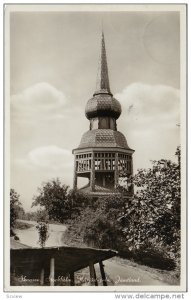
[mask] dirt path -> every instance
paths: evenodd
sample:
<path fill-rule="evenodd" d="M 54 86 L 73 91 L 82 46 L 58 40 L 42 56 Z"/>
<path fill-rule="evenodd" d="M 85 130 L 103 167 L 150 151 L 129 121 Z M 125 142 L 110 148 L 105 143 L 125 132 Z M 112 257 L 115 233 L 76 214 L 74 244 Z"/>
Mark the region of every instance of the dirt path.
<path fill-rule="evenodd" d="M 20 222 L 26 223 L 34 225 L 35 226 L 28 229 L 20 230 L 16 230 L 16 234 L 17 234 L 19 238 L 21 243 L 25 244 L 32 247 L 40 247 L 40 245 L 38 243 L 38 232 L 36 228 L 37 222 L 33 221 L 23 220 L 17 220 Z M 49 224 L 49 237 L 46 243 L 46 247 L 57 246 L 64 246 L 63 242 L 62 241 L 62 237 L 63 233 L 67 228 L 65 225 Z"/>
<path fill-rule="evenodd" d="M 117 260 L 114 258 L 115 259 L 110 259 L 105 261 L 104 263 L 105 267 L 105 271 L 108 277 L 108 278 L 112 280 L 114 285 L 126 285 L 124 286 L 131 285 L 135 286 L 138 285 L 153 285 L 157 286 L 162 285 L 160 286 L 168 285 L 168 284 L 159 279 L 156 275 L 138 268 L 138 267 L 129 266 L 121 263 Z"/>

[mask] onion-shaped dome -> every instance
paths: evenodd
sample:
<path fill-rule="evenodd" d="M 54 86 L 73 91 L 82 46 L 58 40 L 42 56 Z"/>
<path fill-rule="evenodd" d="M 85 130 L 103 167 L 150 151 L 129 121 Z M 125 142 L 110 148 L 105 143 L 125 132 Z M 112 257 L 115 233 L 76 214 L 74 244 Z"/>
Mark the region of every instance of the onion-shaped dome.
<path fill-rule="evenodd" d="M 86 117 L 89 119 L 100 116 L 108 116 L 113 117 L 116 119 L 118 119 L 121 113 L 121 105 L 118 100 L 117 100 L 112 96 L 108 94 L 99 94 L 95 95 L 90 99 L 88 101 L 86 105 L 85 112 Z"/>
<path fill-rule="evenodd" d="M 84 133 L 81 139 L 80 146 L 79 144 L 78 150 L 79 148 L 96 147 L 118 147 L 128 149 L 130 149 L 128 145 L 125 137 L 121 132 L 112 130 L 110 129 L 96 129 L 94 130 L 90 130 Z"/>

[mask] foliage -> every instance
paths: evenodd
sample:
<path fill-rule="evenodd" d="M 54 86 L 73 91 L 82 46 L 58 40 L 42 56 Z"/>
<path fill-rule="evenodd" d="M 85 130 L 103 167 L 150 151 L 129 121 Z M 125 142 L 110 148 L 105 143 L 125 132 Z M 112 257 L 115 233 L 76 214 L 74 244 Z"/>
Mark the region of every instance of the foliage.
<path fill-rule="evenodd" d="M 10 226 L 11 232 L 12 234 L 10 235 L 14 235 L 13 230 L 14 226 L 15 228 L 16 219 L 18 218 L 19 212 L 22 209 L 21 204 L 19 200 L 20 196 L 19 195 L 14 189 L 10 189 Z"/>
<path fill-rule="evenodd" d="M 103 198 L 99 199 L 94 203 L 93 207 L 89 206 L 83 211 L 78 219 L 78 224 L 74 234 L 82 239 L 86 244 L 101 248 L 110 248 L 118 250 L 123 256 L 130 257 L 138 261 L 146 264 L 152 266 L 171 269 L 174 268 L 174 261 L 179 261 L 180 249 L 180 211 L 181 205 L 180 201 L 181 197 L 180 192 L 180 147 L 176 152 L 178 158 L 178 163 L 163 159 L 152 162 L 152 167 L 148 169 L 140 169 L 136 175 L 132 178 L 135 191 L 134 195 L 125 200 L 124 195 L 124 186 L 119 196 L 114 195 L 107 198 Z"/>
<path fill-rule="evenodd" d="M 163 270 L 174 270 L 176 266 L 176 261 L 168 255 L 168 252 L 165 252 L 165 249 L 161 247 L 161 248 L 156 245 L 149 245 L 151 246 L 146 248 L 135 249 L 127 253 L 125 257 L 133 259 L 135 261 L 140 264 L 147 265 L 147 266 Z"/>
<path fill-rule="evenodd" d="M 36 227 L 37 231 L 38 229 L 39 236 L 39 240 L 38 242 L 42 248 L 44 247 L 47 239 L 48 239 L 49 235 L 48 230 L 49 232 L 49 228 L 48 223 L 42 222 L 38 222 L 37 226 Z"/>
<path fill-rule="evenodd" d="M 153 167 L 148 170 L 141 169 L 134 177 L 134 183 L 138 188 L 138 189 L 134 196 L 128 201 L 126 213 L 123 217 L 127 221 L 127 226 L 124 231 L 131 248 L 139 249 L 141 247 L 149 247 L 150 244 L 162 247 L 166 247 L 169 252 L 176 253 L 180 244 L 180 165 L 167 160 L 153 161 Z"/>
<path fill-rule="evenodd" d="M 27 223 L 21 222 L 17 220 L 15 224 L 15 229 L 24 230 L 34 227 L 34 225 Z"/>
<path fill-rule="evenodd" d="M 24 219 L 25 217 L 25 211 L 22 206 L 17 206 L 17 218 L 20 219 Z"/>
<path fill-rule="evenodd" d="M 35 217 L 37 222 L 48 222 L 49 219 L 47 211 L 44 209 L 38 209 L 35 213 Z"/>
<path fill-rule="evenodd" d="M 36 211 L 32 212 L 26 212 L 22 219 L 24 220 L 37 221 L 47 221 L 49 220 L 47 211 L 44 209 L 41 208 Z"/>
<path fill-rule="evenodd" d="M 125 240 L 125 236 L 122 231 L 122 222 L 118 218 L 125 209 L 125 204 L 126 200 L 119 196 L 117 197 L 113 195 L 103 199 L 103 198 L 98 199 L 92 206 L 88 206 L 82 213 L 78 225 L 77 235 L 82 236 L 83 242 L 91 246 L 102 248 L 107 248 L 118 249 L 124 247 Z"/>
<path fill-rule="evenodd" d="M 69 206 L 68 197 L 67 198 L 68 193 L 68 189 L 69 187 L 61 183 L 59 179 L 57 178 L 49 182 L 43 183 L 41 188 L 38 189 L 39 194 L 38 195 L 34 197 L 34 201 L 31 207 L 40 205 L 39 206 L 44 208 L 48 214 L 49 219 L 51 220 L 60 221 L 61 223 L 65 220 L 64 219 L 68 217 Z"/>
<path fill-rule="evenodd" d="M 69 187 L 61 183 L 61 181 L 57 178 L 43 184 L 41 188 L 38 189 L 39 194 L 34 197 L 34 201 L 32 206 L 40 206 L 41 208 L 39 212 L 35 217 L 38 220 L 41 214 L 43 215 L 42 218 L 44 220 L 50 220 L 57 221 L 62 223 L 69 219 L 75 218 L 85 206 L 87 206 L 90 201 L 88 197 L 81 193 L 75 190 L 69 190 Z"/>
<path fill-rule="evenodd" d="M 91 201 L 91 200 L 88 195 L 84 194 L 81 192 L 77 190 L 70 190 L 67 197 L 68 197 L 68 202 L 69 212 L 68 216 L 70 219 L 74 219 L 80 214 L 82 210 L 90 205 Z"/>

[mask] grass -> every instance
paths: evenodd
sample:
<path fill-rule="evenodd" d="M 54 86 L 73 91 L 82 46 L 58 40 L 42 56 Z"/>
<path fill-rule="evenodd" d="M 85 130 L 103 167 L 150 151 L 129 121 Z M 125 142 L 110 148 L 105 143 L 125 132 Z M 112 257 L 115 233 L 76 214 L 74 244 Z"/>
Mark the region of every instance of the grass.
<path fill-rule="evenodd" d="M 141 265 L 131 260 L 125 259 L 123 259 L 119 257 L 115 257 L 111 259 L 114 260 L 117 262 L 117 263 L 127 267 L 129 266 L 137 268 L 144 271 L 148 272 L 153 275 L 153 278 L 167 283 L 170 285 L 179 285 L 180 283 L 179 273 L 178 270 L 170 270 L 172 271 L 163 270 L 155 268 L 151 268 L 151 267 L 145 265 Z"/>

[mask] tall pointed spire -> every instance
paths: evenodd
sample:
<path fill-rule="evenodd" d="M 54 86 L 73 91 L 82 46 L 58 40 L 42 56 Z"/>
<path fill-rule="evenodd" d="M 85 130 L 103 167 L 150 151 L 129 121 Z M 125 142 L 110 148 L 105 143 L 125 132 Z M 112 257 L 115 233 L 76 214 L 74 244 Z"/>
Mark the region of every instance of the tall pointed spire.
<path fill-rule="evenodd" d="M 100 58 L 98 71 L 96 87 L 96 91 L 94 94 L 94 95 L 101 94 L 111 94 L 109 82 L 108 70 L 107 61 L 106 51 L 105 44 L 104 33 L 102 29 L 101 44 L 101 56 Z"/>

